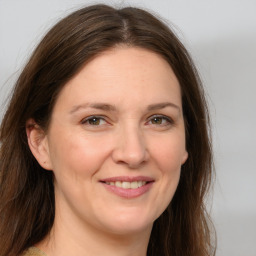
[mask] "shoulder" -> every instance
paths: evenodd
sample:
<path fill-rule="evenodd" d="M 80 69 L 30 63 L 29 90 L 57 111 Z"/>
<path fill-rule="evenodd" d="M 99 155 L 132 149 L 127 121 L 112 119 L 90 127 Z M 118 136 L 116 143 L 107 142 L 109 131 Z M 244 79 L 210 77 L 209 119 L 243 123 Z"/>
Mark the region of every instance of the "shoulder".
<path fill-rule="evenodd" d="M 46 254 L 37 248 L 35 247 L 31 247 L 25 251 L 24 252 L 21 256 L 47 256 Z"/>

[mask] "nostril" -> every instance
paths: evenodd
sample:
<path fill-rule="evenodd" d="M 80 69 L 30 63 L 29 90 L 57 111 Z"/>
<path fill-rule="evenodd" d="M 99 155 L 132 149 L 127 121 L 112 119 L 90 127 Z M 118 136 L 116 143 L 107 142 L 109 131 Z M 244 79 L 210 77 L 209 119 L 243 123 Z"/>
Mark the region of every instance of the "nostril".
<path fill-rule="evenodd" d="M 112 156 L 114 161 L 119 164 L 124 164 L 130 166 L 128 167 L 134 169 L 136 168 L 142 164 L 147 161 L 148 155 L 146 147 L 145 142 L 141 133 L 137 128 L 125 126 L 124 131 L 117 136 L 117 139 L 114 150 L 113 149 Z"/>

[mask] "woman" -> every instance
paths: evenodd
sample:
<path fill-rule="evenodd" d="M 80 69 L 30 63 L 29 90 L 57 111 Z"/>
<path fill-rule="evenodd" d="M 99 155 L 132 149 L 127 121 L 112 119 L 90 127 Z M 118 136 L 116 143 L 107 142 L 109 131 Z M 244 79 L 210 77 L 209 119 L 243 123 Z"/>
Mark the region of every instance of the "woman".
<path fill-rule="evenodd" d="M 11 101 L 3 120 L 1 128 L 0 245 L 0 255 L 148 255 L 194 255 L 199 256 L 214 255 L 210 237 L 210 223 L 204 204 L 204 198 L 211 182 L 212 172 L 212 160 L 206 103 L 198 74 L 186 50 L 171 30 L 148 12 L 134 8 L 115 9 L 105 5 L 94 5 L 77 11 L 62 20 L 51 29 L 38 46 L 17 81 Z"/>

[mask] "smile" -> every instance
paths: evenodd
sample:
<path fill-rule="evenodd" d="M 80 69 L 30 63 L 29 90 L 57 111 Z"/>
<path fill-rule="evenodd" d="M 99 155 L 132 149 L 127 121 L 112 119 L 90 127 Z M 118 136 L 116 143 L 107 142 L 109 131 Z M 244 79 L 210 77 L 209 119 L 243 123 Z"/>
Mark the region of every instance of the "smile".
<path fill-rule="evenodd" d="M 142 176 L 133 177 L 127 176 L 121 176 L 119 177 L 113 177 L 101 180 L 100 181 L 100 182 L 107 190 L 116 195 L 120 197 L 127 198 L 135 198 L 141 196 L 149 191 L 153 185 L 155 181 L 155 180 L 150 177 Z"/>
<path fill-rule="evenodd" d="M 125 189 L 136 189 L 140 187 L 145 185 L 148 182 L 144 181 L 134 181 L 130 182 L 126 181 L 117 181 L 115 182 L 104 182 L 108 185 L 109 185 Z"/>

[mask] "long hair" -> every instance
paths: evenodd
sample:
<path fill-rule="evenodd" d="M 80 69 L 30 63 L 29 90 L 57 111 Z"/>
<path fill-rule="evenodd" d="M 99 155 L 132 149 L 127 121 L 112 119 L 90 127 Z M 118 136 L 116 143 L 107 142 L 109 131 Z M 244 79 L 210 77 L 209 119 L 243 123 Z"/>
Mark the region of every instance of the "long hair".
<path fill-rule="evenodd" d="M 1 125 L 0 136 L 1 145 L 0 158 L 0 256 L 18 255 L 29 247 L 42 240 L 50 231 L 54 221 L 55 209 L 53 179 L 53 172 L 44 170 L 36 161 L 29 149 L 25 129 L 27 120 L 31 118 L 46 131 L 50 122 L 52 110 L 59 93 L 65 84 L 89 61 L 94 57 L 105 51 L 118 45 L 123 45 L 147 49 L 160 55 L 167 61 L 173 70 L 179 82 L 181 88 L 186 137 L 186 147 L 189 157 L 182 167 L 180 181 L 176 192 L 170 204 L 160 217 L 154 223 L 148 247 L 148 255 L 153 256 L 159 255 L 170 256 L 205 256 L 214 255 L 214 247 L 211 243 L 211 225 L 205 208 L 204 199 L 212 180 L 212 156 L 208 112 L 204 94 L 197 71 L 188 53 L 182 44 L 170 28 L 151 14 L 141 9 L 129 7 L 121 9 L 117 9 L 104 5 L 93 5 L 79 10 L 71 14 L 59 22 L 47 33 L 33 53 L 16 83 L 12 97 Z"/>

